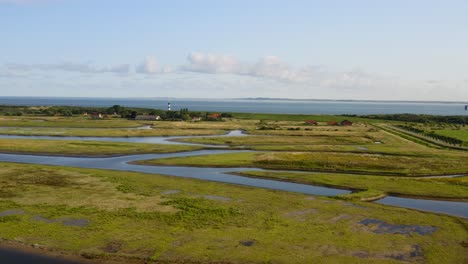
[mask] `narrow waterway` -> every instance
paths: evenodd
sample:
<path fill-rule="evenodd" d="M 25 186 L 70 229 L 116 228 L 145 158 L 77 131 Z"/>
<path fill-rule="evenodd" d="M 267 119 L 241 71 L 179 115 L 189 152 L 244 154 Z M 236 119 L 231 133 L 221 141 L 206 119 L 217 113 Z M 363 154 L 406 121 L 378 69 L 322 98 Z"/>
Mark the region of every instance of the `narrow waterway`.
<path fill-rule="evenodd" d="M 194 145 L 210 147 L 226 147 L 219 145 L 210 145 L 190 143 L 180 142 L 174 140 L 187 138 L 216 137 L 248 136 L 240 130 L 234 130 L 222 135 L 211 135 L 189 136 L 172 136 L 168 137 L 160 136 L 129 137 L 96 137 L 82 136 L 84 137 L 76 136 L 65 136 L 57 135 L 53 136 L 49 135 L 0 135 L 0 138 L 11 139 L 34 139 L 57 140 L 72 140 L 95 141 L 118 142 L 137 143 L 160 144 Z"/>
<path fill-rule="evenodd" d="M 10 154 L 0 154 L 0 161 L 34 164 L 53 165 L 87 168 L 105 169 L 140 172 L 206 180 L 247 186 L 325 196 L 332 196 L 351 193 L 347 190 L 265 179 L 245 177 L 228 173 L 250 170 L 264 170 L 257 168 L 208 168 L 173 166 L 147 166 L 130 164 L 130 162 L 141 160 L 202 155 L 242 152 L 234 150 L 201 150 L 197 151 L 178 153 L 129 155 L 125 156 L 101 158 L 70 157 Z M 468 203 L 460 202 L 416 199 L 389 196 L 383 199 L 376 201 L 376 203 L 445 214 L 468 218 Z M 172 139 L 188 138 L 192 136 L 170 137 L 121 137 L 117 138 L 109 137 L 68 137 L 46 136 L 11 136 L 1 135 L 0 138 L 20 138 L 66 140 L 85 140 L 127 142 L 170 144 L 187 144 L 171 141 Z M 4 248 L 0 248 L 0 263 L 37 264 L 78 264 L 78 261 L 54 258 L 31 253 Z M 238 136 L 245 135 L 240 131 L 232 131 L 224 136 Z M 197 144 L 206 147 L 214 147 L 210 145 Z"/>
<path fill-rule="evenodd" d="M 0 154 L 0 161 L 50 165 L 55 165 L 76 167 L 139 172 L 155 174 L 161 174 L 180 177 L 192 178 L 241 185 L 315 195 L 332 196 L 349 193 L 351 191 L 341 189 L 302 184 L 267 179 L 253 178 L 230 174 L 228 173 L 250 170 L 263 170 L 258 168 L 238 168 L 191 167 L 177 166 L 149 166 L 129 164 L 133 161 L 177 157 L 186 157 L 190 156 L 242 152 L 238 150 L 201 150 L 189 152 L 160 154 L 144 154 L 102 158 L 68 157 L 40 155 L 6 154 Z M 376 202 L 377 203 L 445 214 L 468 218 L 468 203 L 461 202 L 405 198 L 389 196 Z M 124 137 L 120 138 L 106 137 L 66 137 L 44 136 L 10 136 L 2 135 L 0 138 L 21 138 L 67 140 L 84 140 L 107 141 L 173 144 L 187 144 L 173 141 L 173 139 L 188 138 L 192 136 L 168 137 Z M 236 130 L 221 136 L 239 136 L 244 135 L 242 131 Z M 208 148 L 214 146 L 199 144 Z"/>

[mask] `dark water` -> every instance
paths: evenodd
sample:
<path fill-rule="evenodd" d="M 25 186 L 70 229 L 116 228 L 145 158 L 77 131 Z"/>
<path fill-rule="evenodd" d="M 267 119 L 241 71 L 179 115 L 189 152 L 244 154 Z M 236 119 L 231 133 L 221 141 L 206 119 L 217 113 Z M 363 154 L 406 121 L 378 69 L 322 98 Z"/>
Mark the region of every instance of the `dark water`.
<path fill-rule="evenodd" d="M 395 206 L 408 208 L 447 214 L 468 218 L 468 202 L 450 202 L 433 200 L 415 199 L 389 196 L 375 202 L 376 203 Z"/>
<path fill-rule="evenodd" d="M 171 157 L 184 157 L 200 155 L 240 152 L 241 151 L 223 150 L 200 150 L 191 152 L 158 154 L 152 154 L 130 155 L 117 157 L 97 158 L 71 157 L 29 155 L 0 154 L 0 161 L 66 166 L 129 171 L 169 175 L 181 177 L 192 178 L 271 189 L 317 195 L 331 196 L 348 193 L 350 191 L 339 189 L 262 179 L 252 178 L 226 174 L 230 172 L 238 172 L 252 170 L 263 170 L 256 168 L 206 168 L 171 166 L 145 166 L 129 164 L 129 162 L 140 160 L 168 158 Z M 449 214 L 468 218 L 468 203 L 444 201 L 412 199 L 406 198 L 388 197 L 378 201 L 378 203 L 396 206 Z M 173 137 L 124 137 L 120 138 L 92 137 L 65 137 L 43 136 L 16 136 L 0 135 L 0 138 L 31 138 L 29 139 L 82 140 L 115 141 L 148 143 L 171 144 L 175 143 L 169 139 L 189 137 L 191 136 Z M 223 135 L 227 137 L 232 136 L 248 136 L 241 131 L 235 130 Z M 202 145 L 200 146 L 210 147 L 210 145 Z"/>
<path fill-rule="evenodd" d="M 250 170 L 261 170 L 250 168 L 212 168 L 160 166 L 147 166 L 128 164 L 130 162 L 140 160 L 168 158 L 227 153 L 239 152 L 240 151 L 217 150 L 201 150 L 192 152 L 159 154 L 146 154 L 104 158 L 59 157 L 30 155 L 0 154 L 0 161 L 66 166 L 88 168 L 106 169 L 161 174 L 181 177 L 198 179 L 249 186 L 278 190 L 317 195 L 330 196 L 349 193 L 351 191 L 324 187 L 261 179 L 225 174 L 229 172 L 238 172 Z"/>
<path fill-rule="evenodd" d="M 50 257 L 36 254 L 19 251 L 14 250 L 0 247 L 0 264 L 80 264 L 81 262 L 74 261 L 57 258 Z"/>
<path fill-rule="evenodd" d="M 261 113 L 304 114 L 355 114 L 359 115 L 372 114 L 383 114 L 406 113 L 421 114 L 444 115 L 468 115 L 468 111 L 464 111 L 464 105 L 468 104 L 468 102 L 456 103 L 431 103 L 397 102 L 378 102 L 356 101 L 319 101 L 309 100 L 305 101 L 283 100 L 259 100 L 225 99 L 128 99 L 117 98 L 115 99 L 107 98 L 48 98 L 26 97 L 0 97 L 0 104 L 17 105 L 62 105 L 85 106 L 100 106 L 107 107 L 117 104 L 126 106 L 161 109 L 166 110 L 168 102 L 171 102 L 172 109 L 188 108 L 195 111 L 238 112 Z"/>

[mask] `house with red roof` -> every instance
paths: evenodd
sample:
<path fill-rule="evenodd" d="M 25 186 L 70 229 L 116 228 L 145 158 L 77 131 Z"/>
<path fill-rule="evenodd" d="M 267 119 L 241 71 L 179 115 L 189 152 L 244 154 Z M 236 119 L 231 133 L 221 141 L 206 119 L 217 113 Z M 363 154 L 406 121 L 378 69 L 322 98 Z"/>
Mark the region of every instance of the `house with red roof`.
<path fill-rule="evenodd" d="M 318 125 L 318 122 L 314 120 L 308 120 L 304 122 L 308 125 Z"/>
<path fill-rule="evenodd" d="M 215 113 L 207 115 L 207 119 L 211 120 L 215 120 L 220 118 L 221 116 L 222 115 L 218 113 Z"/>
<path fill-rule="evenodd" d="M 344 120 L 340 122 L 340 125 L 343 126 L 352 126 L 353 123 L 350 121 L 348 120 Z"/>

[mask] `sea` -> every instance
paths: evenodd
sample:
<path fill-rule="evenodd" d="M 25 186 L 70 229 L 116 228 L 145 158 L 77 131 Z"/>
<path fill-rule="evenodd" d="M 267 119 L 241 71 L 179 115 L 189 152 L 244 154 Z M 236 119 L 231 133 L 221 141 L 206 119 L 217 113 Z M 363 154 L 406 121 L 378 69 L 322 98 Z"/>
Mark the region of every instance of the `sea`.
<path fill-rule="evenodd" d="M 61 97 L 0 97 L 0 105 L 48 106 L 54 105 L 81 106 L 91 106 L 108 107 L 114 105 L 119 105 L 131 107 L 136 107 L 160 109 L 167 109 L 167 104 L 170 103 L 172 111 L 184 108 L 194 111 L 231 112 L 254 113 L 293 114 L 322 114 L 341 115 L 345 114 L 352 115 L 389 114 L 401 114 L 405 113 L 416 114 L 445 115 L 468 115 L 468 110 L 464 110 L 468 102 L 424 102 L 368 101 L 302 100 L 268 99 L 189 99 L 167 98 L 83 98 Z"/>

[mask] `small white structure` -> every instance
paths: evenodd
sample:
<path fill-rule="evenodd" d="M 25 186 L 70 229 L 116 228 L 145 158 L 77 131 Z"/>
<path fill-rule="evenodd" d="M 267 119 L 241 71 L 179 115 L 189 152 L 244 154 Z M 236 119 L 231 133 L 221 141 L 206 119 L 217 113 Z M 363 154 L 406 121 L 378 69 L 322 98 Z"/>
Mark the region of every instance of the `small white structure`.
<path fill-rule="evenodd" d="M 135 120 L 160 120 L 160 116 L 158 115 L 137 115 L 135 118 Z"/>

